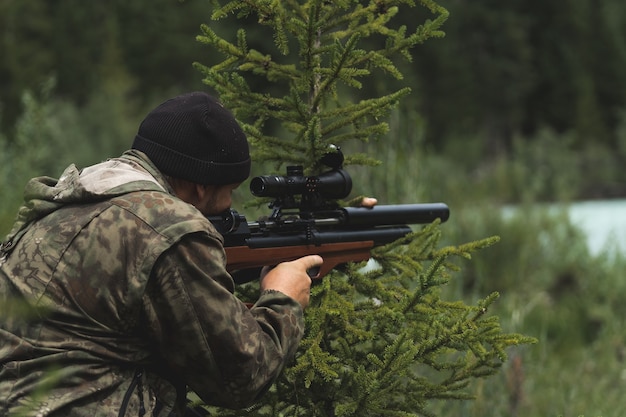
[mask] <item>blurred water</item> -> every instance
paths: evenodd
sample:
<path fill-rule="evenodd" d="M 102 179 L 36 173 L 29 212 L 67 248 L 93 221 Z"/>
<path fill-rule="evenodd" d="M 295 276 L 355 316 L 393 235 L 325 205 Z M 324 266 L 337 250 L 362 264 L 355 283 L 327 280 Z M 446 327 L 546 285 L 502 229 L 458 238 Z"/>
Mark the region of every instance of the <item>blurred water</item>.
<path fill-rule="evenodd" d="M 577 225 L 587 234 L 589 249 L 593 254 L 597 254 L 603 251 L 617 251 L 626 255 L 626 200 L 609 200 L 589 201 L 572 203 L 567 207 L 570 218 L 573 223 Z"/>

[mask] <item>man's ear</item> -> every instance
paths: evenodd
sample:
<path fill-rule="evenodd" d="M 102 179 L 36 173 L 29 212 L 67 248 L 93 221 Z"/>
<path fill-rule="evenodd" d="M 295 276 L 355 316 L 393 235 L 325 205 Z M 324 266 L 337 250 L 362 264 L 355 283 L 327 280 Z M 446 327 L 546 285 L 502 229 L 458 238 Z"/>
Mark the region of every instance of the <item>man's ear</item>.
<path fill-rule="evenodd" d="M 213 193 L 216 187 L 216 186 L 211 185 L 207 185 L 193 184 L 194 186 L 194 191 L 196 194 L 199 200 L 202 201 L 208 193 Z"/>
<path fill-rule="evenodd" d="M 176 196 L 185 201 L 189 203 L 193 204 L 198 198 L 197 184 L 185 180 L 170 178 L 169 182 L 173 189 Z"/>

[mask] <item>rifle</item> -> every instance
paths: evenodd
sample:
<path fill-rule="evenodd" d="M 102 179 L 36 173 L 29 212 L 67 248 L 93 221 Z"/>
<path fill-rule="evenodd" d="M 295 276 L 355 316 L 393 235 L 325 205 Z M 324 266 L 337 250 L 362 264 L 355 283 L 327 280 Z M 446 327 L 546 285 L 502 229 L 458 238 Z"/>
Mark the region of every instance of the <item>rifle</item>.
<path fill-rule="evenodd" d="M 309 275 L 321 277 L 344 263 L 369 260 L 371 248 L 393 242 L 413 231 L 409 224 L 428 224 L 439 218 L 444 223 L 449 217 L 449 207 L 443 203 L 379 205 L 370 208 L 362 207 L 340 207 L 337 200 L 347 197 L 351 191 L 352 181 L 347 171 L 342 169 L 343 157 L 339 148 L 335 148 L 319 161 L 332 169 L 316 176 L 304 176 L 302 166 L 288 166 L 286 176 L 271 175 L 254 177 L 250 183 L 250 191 L 254 196 L 274 198 L 268 205 L 272 210 L 271 215 L 251 222 L 235 210 L 230 209 L 220 215 L 207 217 L 224 238 L 228 270 L 238 284 L 257 279 L 262 267 L 296 259 L 306 255 L 319 254 L 325 261 L 318 271 L 310 271 Z"/>

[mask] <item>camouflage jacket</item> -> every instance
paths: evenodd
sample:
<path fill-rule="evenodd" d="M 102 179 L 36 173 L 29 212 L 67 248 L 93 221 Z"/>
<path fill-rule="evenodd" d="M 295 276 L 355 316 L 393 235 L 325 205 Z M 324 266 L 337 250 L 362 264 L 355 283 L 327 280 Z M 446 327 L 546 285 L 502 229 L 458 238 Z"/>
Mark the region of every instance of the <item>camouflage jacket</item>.
<path fill-rule="evenodd" d="M 173 416 L 182 414 L 187 389 L 193 390 L 206 403 L 231 408 L 250 406 L 269 386 L 295 352 L 303 332 L 302 308 L 296 301 L 277 291 L 265 291 L 251 309 L 233 295 L 234 282 L 225 269 L 225 257 L 221 237 L 199 210 L 176 198 L 164 178 L 141 152 L 130 151 L 119 157 L 79 171 L 74 165 L 67 168 L 58 181 L 48 177 L 33 178 L 28 184 L 16 224 L 0 249 L 0 415 L 51 416 Z"/>

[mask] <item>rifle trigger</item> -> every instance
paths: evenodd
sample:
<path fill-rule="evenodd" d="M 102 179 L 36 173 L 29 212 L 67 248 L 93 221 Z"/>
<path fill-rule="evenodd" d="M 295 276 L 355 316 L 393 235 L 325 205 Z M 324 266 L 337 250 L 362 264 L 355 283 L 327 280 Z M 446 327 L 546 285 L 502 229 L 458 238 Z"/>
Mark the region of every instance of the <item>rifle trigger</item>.
<path fill-rule="evenodd" d="M 311 279 L 315 278 L 319 275 L 320 271 L 320 266 L 314 266 L 316 267 L 312 267 L 307 270 L 307 274 Z"/>

